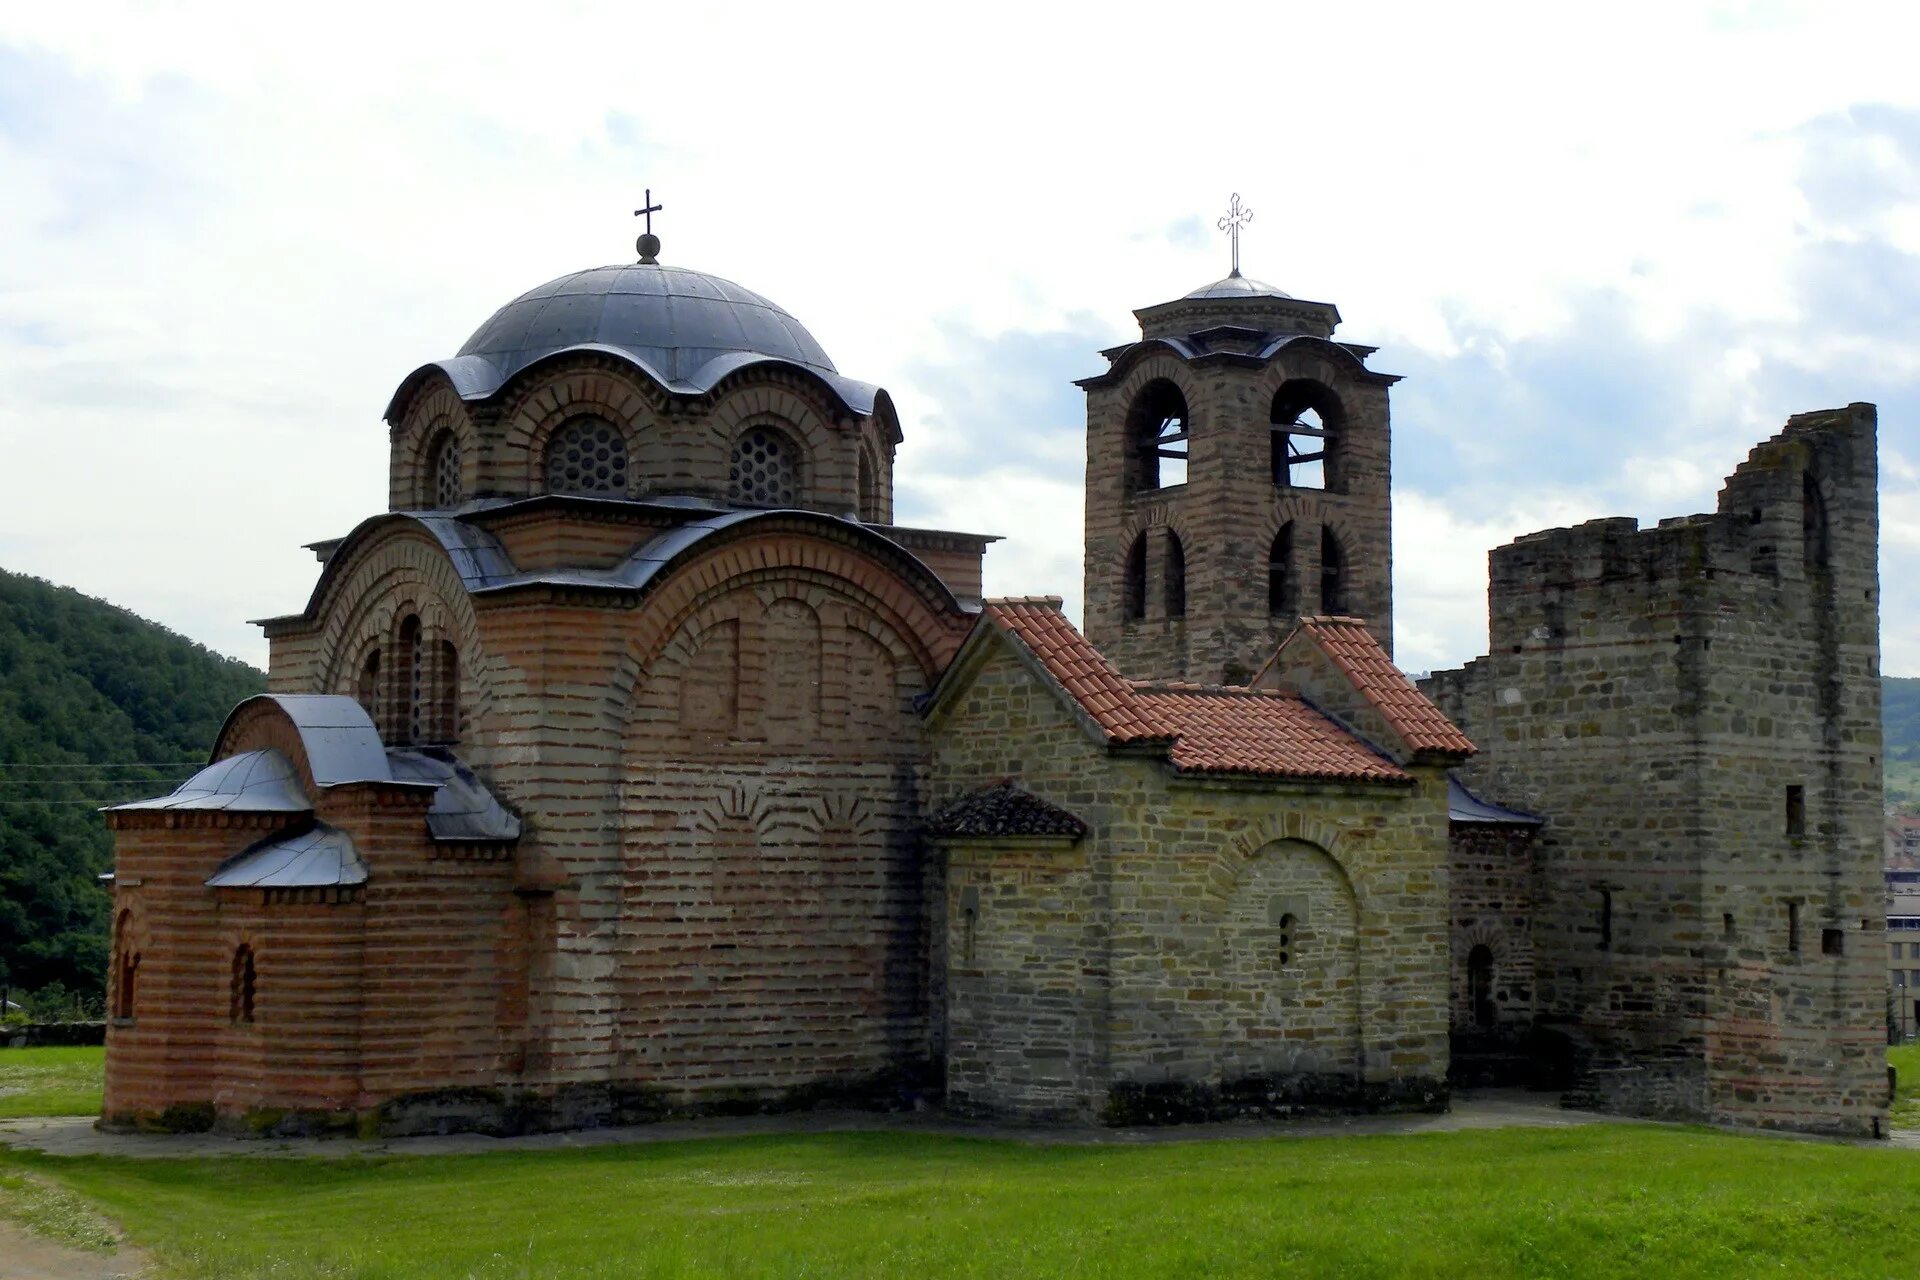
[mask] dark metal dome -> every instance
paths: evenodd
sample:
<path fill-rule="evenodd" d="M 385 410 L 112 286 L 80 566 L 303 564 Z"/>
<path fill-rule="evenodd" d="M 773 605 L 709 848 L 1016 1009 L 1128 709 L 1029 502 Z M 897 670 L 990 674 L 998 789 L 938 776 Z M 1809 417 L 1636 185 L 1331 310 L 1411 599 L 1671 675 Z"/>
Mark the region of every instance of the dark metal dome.
<path fill-rule="evenodd" d="M 725 279 L 688 269 L 648 262 L 601 267 L 569 274 L 532 289 L 505 305 L 473 334 L 455 357 L 425 366 L 403 383 L 388 411 L 391 416 L 409 385 L 429 368 L 444 371 L 464 400 L 485 399 L 529 365 L 560 352 L 591 351 L 620 356 L 636 365 L 669 390 L 704 394 L 734 369 L 774 360 L 807 370 L 825 382 L 849 409 L 862 414 L 873 412 L 876 388 L 840 375 L 824 349 L 792 315 L 764 297 Z"/>
<path fill-rule="evenodd" d="M 822 347 L 793 316 L 767 299 L 730 281 L 685 268 L 640 263 L 596 268 L 567 275 L 532 289 L 501 308 L 461 348 L 459 356 L 482 355 L 501 369 L 503 379 L 543 355 L 582 344 L 597 344 L 627 350 L 670 381 L 694 380 L 700 369 L 717 357 L 735 352 L 773 356 L 829 373 L 836 368 Z"/>

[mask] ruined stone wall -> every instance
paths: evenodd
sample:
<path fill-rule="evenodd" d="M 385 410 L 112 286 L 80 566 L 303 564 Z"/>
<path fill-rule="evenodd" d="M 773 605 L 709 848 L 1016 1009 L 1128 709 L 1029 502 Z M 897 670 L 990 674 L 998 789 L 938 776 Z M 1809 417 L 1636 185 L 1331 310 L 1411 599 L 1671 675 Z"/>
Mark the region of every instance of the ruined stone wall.
<path fill-rule="evenodd" d="M 1391 539 L 1388 380 L 1366 373 L 1345 353 L 1318 343 L 1283 347 L 1260 369 L 1217 364 L 1194 368 L 1167 351 L 1139 357 L 1120 381 L 1088 391 L 1085 558 L 1085 633 L 1129 676 L 1243 684 L 1265 663 L 1300 615 L 1329 611 L 1321 593 L 1321 530 L 1332 529 L 1344 550 L 1344 599 L 1336 611 L 1362 617 L 1391 654 Z M 1337 458 L 1324 489 L 1278 487 L 1270 466 L 1271 411 L 1276 391 L 1293 380 L 1319 384 L 1338 401 Z M 1137 491 L 1129 487 L 1130 417 L 1152 382 L 1164 379 L 1178 385 L 1190 409 L 1190 453 L 1185 484 Z M 1124 585 L 1130 548 L 1141 533 L 1147 537 L 1145 617 L 1127 617 Z M 1282 611 L 1270 610 L 1268 566 L 1277 532 L 1291 524 L 1291 559 Z M 1169 535 L 1179 538 L 1185 557 L 1185 615 L 1169 615 L 1167 585 Z"/>
<path fill-rule="evenodd" d="M 1544 815 L 1538 924 L 1538 1014 L 1574 1032 L 1586 1063 L 1581 1095 L 1618 1110 L 1857 1134 L 1874 1132 L 1884 1115 L 1885 1087 L 1877 1056 L 1885 1009 L 1875 961 L 1880 945 L 1876 506 L 1873 411 L 1860 407 L 1795 418 L 1784 433 L 1758 447 L 1723 490 L 1717 512 L 1642 530 L 1621 519 L 1528 536 L 1492 555 L 1489 655 L 1456 672 L 1435 673 L 1425 687 L 1483 749 L 1468 771 L 1485 794 Z"/>
<path fill-rule="evenodd" d="M 1069 1105 L 1112 1119 L 1151 1119 L 1303 1105 L 1428 1106 L 1444 1102 L 1447 1047 L 1446 815 L 1444 775 L 1423 769 L 1413 788 L 1180 780 L 1157 761 L 1114 756 L 1090 741 L 1029 672 L 1008 654 L 987 662 L 934 724 L 934 804 L 1006 778 L 1082 818 L 1091 828 L 1075 854 L 956 842 L 949 849 L 949 1092 L 982 1109 L 1057 1115 Z M 965 963 L 967 906 L 975 906 L 973 961 Z"/>

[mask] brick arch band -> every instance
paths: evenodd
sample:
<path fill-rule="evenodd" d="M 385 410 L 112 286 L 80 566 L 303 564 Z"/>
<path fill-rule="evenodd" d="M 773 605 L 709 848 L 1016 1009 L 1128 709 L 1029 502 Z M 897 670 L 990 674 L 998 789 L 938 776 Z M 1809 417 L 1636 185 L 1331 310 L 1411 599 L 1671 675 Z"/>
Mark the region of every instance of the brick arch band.
<path fill-rule="evenodd" d="M 644 599 L 643 615 L 610 682 L 616 706 L 627 706 L 631 694 L 686 625 L 719 599 L 744 588 L 803 578 L 864 606 L 899 639 L 929 686 L 945 668 L 972 627 L 973 619 L 869 552 L 810 533 L 774 528 L 754 531 L 686 561 Z"/>

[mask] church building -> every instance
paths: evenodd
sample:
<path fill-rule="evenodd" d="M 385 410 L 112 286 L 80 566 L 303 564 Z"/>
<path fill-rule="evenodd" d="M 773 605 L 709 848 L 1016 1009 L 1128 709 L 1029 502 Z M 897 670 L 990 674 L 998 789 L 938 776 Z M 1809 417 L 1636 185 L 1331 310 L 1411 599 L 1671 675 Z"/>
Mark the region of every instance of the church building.
<path fill-rule="evenodd" d="M 1537 726 L 1558 717 L 1559 676 L 1437 678 L 1429 697 L 1392 662 L 1389 376 L 1367 367 L 1373 349 L 1334 339 L 1339 314 L 1239 274 L 1137 313 L 1142 332 L 1088 379 L 1085 629 L 1053 598 L 983 599 L 985 535 L 896 525 L 892 468 L 902 429 L 888 392 L 845 375 L 794 316 L 739 284 L 662 262 L 650 233 L 636 262 L 568 274 L 507 302 L 457 352 L 407 373 L 389 403 L 389 510 L 314 548 L 322 567 L 304 610 L 269 620 L 269 692 L 234 709 L 202 771 L 171 794 L 107 811 L 117 846 L 105 1124 L 285 1132 L 532 1131 L 781 1106 L 941 1104 L 960 1114 L 1124 1123 L 1321 1109 L 1445 1108 L 1456 1048 L 1524 1052 L 1544 1026 L 1600 1106 L 1720 1118 L 1712 1061 L 1740 1046 L 1740 1089 L 1768 1091 L 1762 960 L 1652 965 L 1697 1011 L 1740 1005 L 1706 1033 L 1586 1038 L 1636 996 L 1575 969 L 1559 867 L 1586 893 L 1603 860 L 1562 797 L 1502 748 L 1474 780 L 1514 810 L 1465 789 L 1474 727 L 1516 741 L 1506 682 L 1547 681 L 1526 703 Z M 1799 828 L 1846 877 L 1867 776 L 1849 764 L 1868 635 L 1829 638 L 1848 658 L 1798 716 L 1844 710 Z M 1755 1103 L 1757 1122 L 1866 1133 L 1886 1103 L 1852 1057 L 1775 1112 Z M 1800 979 L 1782 1017 L 1859 1041 L 1864 1012 Z M 1856 590 L 1873 575 L 1862 526 L 1835 519 L 1820 555 L 1838 557 L 1821 590 Z M 1772 506 L 1752 522 L 1781 593 L 1801 590 Z M 1851 888 L 1816 901 L 1810 879 L 1794 926 L 1826 947 Z M 1770 863 L 1734 875 L 1742 920 L 1777 903 Z M 1699 1066 L 1639 1095 L 1620 1085 L 1650 1054 Z M 1824 473 L 1857 489 L 1871 412 Z M 1644 882 L 1620 872 L 1612 939 L 1639 943 L 1624 913 Z M 1659 930 L 1714 921 L 1662 889 Z M 1592 714 L 1602 736 L 1640 731 Z"/>

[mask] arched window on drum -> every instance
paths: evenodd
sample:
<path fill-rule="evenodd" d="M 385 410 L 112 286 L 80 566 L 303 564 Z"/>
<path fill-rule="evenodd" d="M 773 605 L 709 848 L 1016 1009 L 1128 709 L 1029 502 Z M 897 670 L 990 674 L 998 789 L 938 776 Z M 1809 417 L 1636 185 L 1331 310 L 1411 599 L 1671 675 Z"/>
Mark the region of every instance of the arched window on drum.
<path fill-rule="evenodd" d="M 798 449 L 784 433 L 772 427 L 758 425 L 747 428 L 735 440 L 729 466 L 728 496 L 731 501 L 746 505 L 770 507 L 792 506 L 799 500 L 800 462 Z"/>
<path fill-rule="evenodd" d="M 547 444 L 545 463 L 547 489 L 554 493 L 620 497 L 627 495 L 629 479 L 628 452 L 625 437 L 614 424 L 598 416 L 584 415 L 569 420 L 556 429 Z"/>

